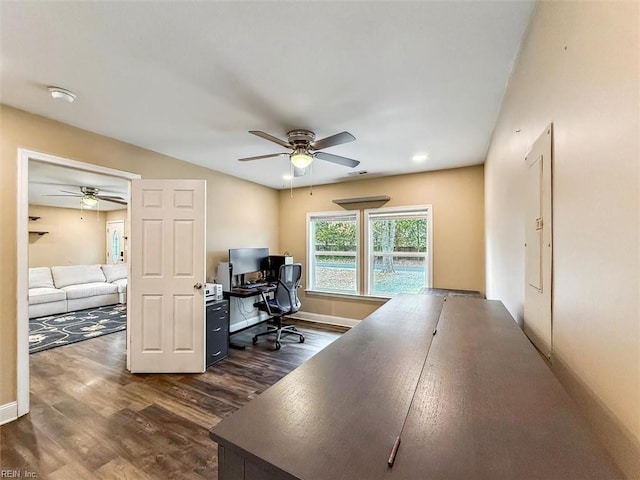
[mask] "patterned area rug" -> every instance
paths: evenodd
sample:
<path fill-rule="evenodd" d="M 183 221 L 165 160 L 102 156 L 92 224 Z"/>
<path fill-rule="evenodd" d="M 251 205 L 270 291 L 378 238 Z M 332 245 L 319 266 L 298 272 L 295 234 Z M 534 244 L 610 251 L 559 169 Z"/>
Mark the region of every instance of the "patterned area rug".
<path fill-rule="evenodd" d="M 126 329 L 126 304 L 121 304 L 113 305 L 50 316 L 29 319 L 29 352 L 34 353 L 48 349 L 85 340 Z"/>

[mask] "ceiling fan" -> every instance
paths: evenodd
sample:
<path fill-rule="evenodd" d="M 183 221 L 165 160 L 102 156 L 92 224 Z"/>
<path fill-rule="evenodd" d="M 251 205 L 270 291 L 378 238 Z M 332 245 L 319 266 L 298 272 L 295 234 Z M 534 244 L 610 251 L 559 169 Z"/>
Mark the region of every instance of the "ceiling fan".
<path fill-rule="evenodd" d="M 123 198 L 118 196 L 99 195 L 99 188 L 94 187 L 79 186 L 79 192 L 72 192 L 64 190 L 59 190 L 65 194 L 42 195 L 45 196 L 57 196 L 76 197 L 80 198 L 83 206 L 92 207 L 96 205 L 100 201 L 106 201 L 122 205 L 127 205 L 127 201 Z"/>
<path fill-rule="evenodd" d="M 361 162 L 341 156 L 320 151 L 322 149 L 350 142 L 355 140 L 354 136 L 348 132 L 342 132 L 319 140 L 315 140 L 315 133 L 311 131 L 302 129 L 297 129 L 287 132 L 287 140 L 283 140 L 262 131 L 248 131 L 250 133 L 292 150 L 292 152 L 284 153 L 276 153 L 250 157 L 240 158 L 239 161 L 248 161 L 288 155 L 294 168 L 294 176 L 304 176 L 306 169 L 315 158 L 337 164 L 352 168 L 356 167 Z"/>

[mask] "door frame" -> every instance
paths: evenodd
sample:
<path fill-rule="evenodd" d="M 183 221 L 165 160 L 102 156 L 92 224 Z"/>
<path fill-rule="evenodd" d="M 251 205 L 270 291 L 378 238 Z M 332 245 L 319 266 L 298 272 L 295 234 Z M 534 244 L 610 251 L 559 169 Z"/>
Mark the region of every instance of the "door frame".
<path fill-rule="evenodd" d="M 29 360 L 28 284 L 28 234 L 29 178 L 28 173 L 30 160 L 48 163 L 70 168 L 122 178 L 126 180 L 139 179 L 142 175 L 73 160 L 49 154 L 22 148 L 18 148 L 17 157 L 17 207 L 16 212 L 17 268 L 16 277 L 17 309 L 16 313 L 17 329 L 16 347 L 17 418 L 29 412 L 29 395 L 30 383 Z"/>

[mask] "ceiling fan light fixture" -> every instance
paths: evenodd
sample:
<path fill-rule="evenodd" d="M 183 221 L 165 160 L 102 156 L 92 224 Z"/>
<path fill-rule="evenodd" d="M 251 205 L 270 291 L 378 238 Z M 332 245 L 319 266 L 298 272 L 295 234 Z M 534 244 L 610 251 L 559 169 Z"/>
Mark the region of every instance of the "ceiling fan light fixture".
<path fill-rule="evenodd" d="M 303 149 L 296 149 L 290 156 L 291 163 L 298 168 L 305 168 L 313 162 L 313 157 L 309 153 Z"/>
<path fill-rule="evenodd" d="M 90 197 L 84 197 L 81 199 L 81 203 L 85 206 L 89 208 L 91 208 L 98 204 L 98 200 L 96 198 Z"/>
<path fill-rule="evenodd" d="M 50 86 L 48 89 L 53 99 L 57 99 L 64 100 L 71 103 L 76 99 L 76 94 L 66 89 L 60 87 Z"/>

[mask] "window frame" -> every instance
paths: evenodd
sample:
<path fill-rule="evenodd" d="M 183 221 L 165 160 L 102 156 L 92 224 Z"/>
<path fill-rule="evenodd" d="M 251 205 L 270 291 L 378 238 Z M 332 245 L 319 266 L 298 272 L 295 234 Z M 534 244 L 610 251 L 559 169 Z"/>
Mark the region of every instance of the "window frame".
<path fill-rule="evenodd" d="M 426 283 L 425 288 L 431 288 L 433 283 L 433 208 L 431 204 L 415 205 L 408 206 L 386 207 L 371 209 L 364 209 L 364 218 L 363 227 L 366 234 L 363 261 L 365 283 L 364 288 L 364 296 L 370 296 L 388 298 L 393 298 L 392 294 L 373 293 L 373 282 L 374 268 L 372 268 L 373 260 L 373 256 L 387 256 L 426 257 L 425 262 L 425 279 Z M 373 238 L 373 230 L 370 226 L 371 217 L 378 217 L 385 214 L 410 214 L 413 212 L 422 214 L 426 211 L 427 223 L 427 250 L 425 254 L 414 252 L 395 252 L 383 253 L 374 251 Z"/>
<path fill-rule="evenodd" d="M 348 210 L 350 211 L 307 212 L 306 245 L 306 261 L 307 265 L 306 284 L 305 292 L 318 293 L 343 297 L 352 297 L 361 295 L 361 245 L 361 212 L 358 210 Z M 344 292 L 319 289 L 314 285 L 313 280 L 315 272 L 315 259 L 314 236 L 312 233 L 313 222 L 324 218 L 329 219 L 338 217 L 355 217 L 356 235 L 355 268 L 355 277 L 356 279 L 355 292 Z"/>

